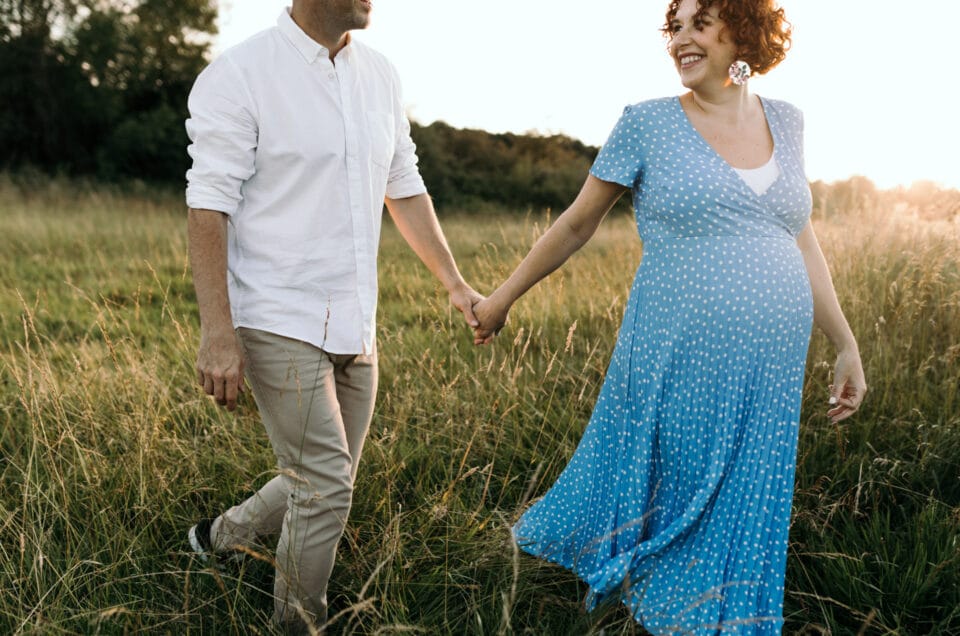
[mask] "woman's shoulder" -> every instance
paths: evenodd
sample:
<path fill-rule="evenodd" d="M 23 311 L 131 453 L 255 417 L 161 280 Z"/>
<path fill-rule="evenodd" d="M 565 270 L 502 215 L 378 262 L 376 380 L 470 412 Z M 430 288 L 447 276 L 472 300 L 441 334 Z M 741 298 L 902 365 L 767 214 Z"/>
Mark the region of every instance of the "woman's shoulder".
<path fill-rule="evenodd" d="M 765 96 L 760 98 L 766 105 L 768 109 L 771 109 L 782 117 L 793 118 L 802 121 L 803 115 L 802 110 L 795 105 L 785 100 L 770 98 Z"/>
<path fill-rule="evenodd" d="M 624 107 L 619 123 L 620 127 L 627 127 L 633 130 L 653 128 L 660 128 L 666 119 L 674 115 L 673 111 L 677 97 L 662 97 L 629 104 Z"/>
<path fill-rule="evenodd" d="M 668 97 L 663 97 L 650 99 L 627 105 L 624 109 L 625 114 L 629 113 L 641 116 L 647 116 L 661 114 L 671 109 L 678 98 L 673 95 Z"/>

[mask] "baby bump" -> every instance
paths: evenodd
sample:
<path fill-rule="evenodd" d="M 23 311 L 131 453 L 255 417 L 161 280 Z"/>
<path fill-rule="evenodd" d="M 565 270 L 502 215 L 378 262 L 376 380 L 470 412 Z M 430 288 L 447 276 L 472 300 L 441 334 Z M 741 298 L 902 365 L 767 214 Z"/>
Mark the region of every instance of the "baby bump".
<path fill-rule="evenodd" d="M 812 296 L 803 259 L 794 239 L 787 237 L 710 237 L 652 239 L 645 242 L 643 259 L 634 284 L 633 295 L 637 297 L 637 327 L 643 323 L 676 333 L 677 329 L 701 331 L 731 331 L 769 335 L 784 331 L 809 333 L 812 316 Z"/>

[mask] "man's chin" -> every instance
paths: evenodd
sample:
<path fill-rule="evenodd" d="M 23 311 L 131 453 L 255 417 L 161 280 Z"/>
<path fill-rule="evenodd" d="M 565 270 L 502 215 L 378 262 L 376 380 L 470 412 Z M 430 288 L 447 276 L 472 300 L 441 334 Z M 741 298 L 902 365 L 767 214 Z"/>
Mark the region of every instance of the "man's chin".
<path fill-rule="evenodd" d="M 362 30 L 368 28 L 370 24 L 370 12 L 365 12 L 367 13 L 362 13 L 356 16 L 352 29 L 357 30 Z"/>

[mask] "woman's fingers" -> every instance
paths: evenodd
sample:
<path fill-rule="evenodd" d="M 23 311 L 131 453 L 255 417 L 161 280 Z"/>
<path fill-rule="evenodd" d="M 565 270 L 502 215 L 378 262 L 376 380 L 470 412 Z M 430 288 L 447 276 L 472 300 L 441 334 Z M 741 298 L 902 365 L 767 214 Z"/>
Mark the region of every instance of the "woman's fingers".
<path fill-rule="evenodd" d="M 845 379 L 843 383 L 838 385 L 832 385 L 829 387 L 831 395 L 829 403 L 834 407 L 827 411 L 827 415 L 835 423 L 847 418 L 854 414 L 859 409 L 866 391 L 866 387 L 858 387 L 850 383 Z"/>

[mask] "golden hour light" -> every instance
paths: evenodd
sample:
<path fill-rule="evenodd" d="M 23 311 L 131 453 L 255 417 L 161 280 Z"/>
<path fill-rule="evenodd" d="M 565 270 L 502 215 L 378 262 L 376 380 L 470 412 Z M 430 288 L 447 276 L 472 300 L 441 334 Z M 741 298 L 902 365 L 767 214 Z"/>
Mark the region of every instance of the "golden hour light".
<path fill-rule="evenodd" d="M 481 5 L 444 0 L 384 1 L 374 3 L 370 29 L 355 36 L 385 52 L 400 70 L 409 115 L 423 125 L 439 119 L 455 126 L 493 131 L 564 133 L 594 146 L 601 145 L 626 104 L 683 92 L 659 31 L 666 3 L 610 0 L 588 5 L 577 0 L 492 0 Z M 788 0 L 781 3 L 794 28 L 793 47 L 782 64 L 765 76 L 751 79 L 753 92 L 783 99 L 799 106 L 806 116 L 807 172 L 811 180 L 835 181 L 862 174 L 884 188 L 925 180 L 960 188 L 955 149 L 960 147 L 955 81 L 942 62 L 956 57 L 948 25 L 960 24 L 960 5 L 949 0 L 937 0 L 919 5 L 910 2 L 853 0 Z M 222 10 L 218 51 L 274 23 L 285 1 L 231 2 Z"/>
<path fill-rule="evenodd" d="M 960 2 L 939 0 L 573 0 L 0 0 L 0 634 L 625 635 L 960 634 L 960 133 L 954 52 Z"/>

